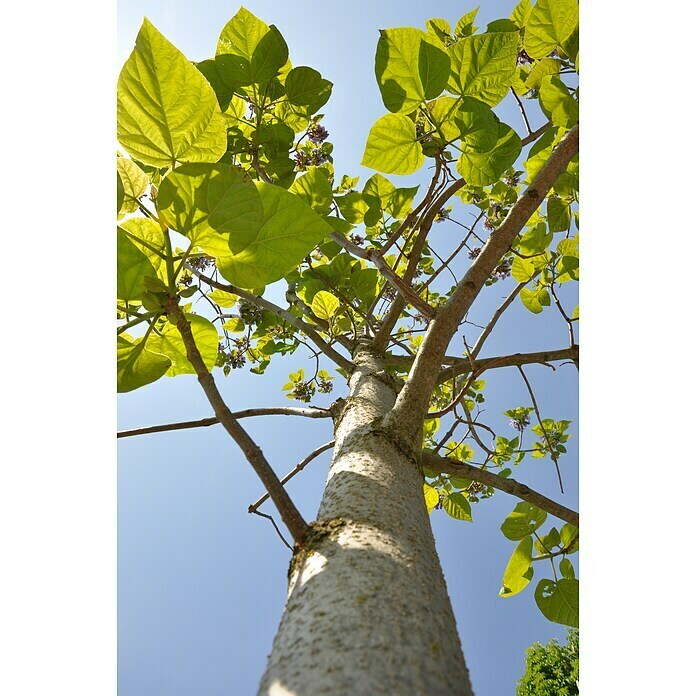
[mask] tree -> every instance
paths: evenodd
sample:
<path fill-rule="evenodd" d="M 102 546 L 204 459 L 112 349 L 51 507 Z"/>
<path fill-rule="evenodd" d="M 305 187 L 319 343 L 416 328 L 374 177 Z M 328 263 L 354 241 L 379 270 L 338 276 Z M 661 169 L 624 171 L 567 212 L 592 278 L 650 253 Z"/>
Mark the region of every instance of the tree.
<path fill-rule="evenodd" d="M 195 374 L 215 414 L 211 419 L 120 432 L 120 437 L 219 423 L 239 447 L 263 483 L 293 541 L 287 603 L 259 693 L 472 693 L 428 517 L 436 508 L 459 520 L 472 521 L 472 504 L 503 490 L 521 500 L 500 527 L 505 537 L 517 543 L 503 577 L 501 596 L 513 596 L 530 584 L 536 561 L 549 562 L 553 577 L 539 580 L 533 597 L 548 620 L 578 625 L 578 582 L 569 556 L 578 550 L 579 517 L 575 511 L 511 478 L 512 468 L 527 456 L 551 460 L 563 492 L 559 460 L 566 451 L 569 421 L 542 417 L 525 365 L 578 362 L 577 311 L 567 312 L 560 287 L 578 279 L 578 178 L 577 3 L 573 0 L 521 2 L 510 15 L 477 32 L 473 10 L 452 28 L 442 19 L 429 20 L 426 30 L 401 27 L 380 32 L 374 70 L 387 113 L 376 121 L 367 139 L 362 163 L 376 172 L 358 191 L 358 178 L 334 174 L 331 143 L 319 112 L 331 96 L 332 83 L 310 67 L 291 65 L 282 33 L 242 8 L 222 30 L 214 58 L 193 65 L 146 19 L 118 81 L 118 116 L 117 201 L 118 390 L 123 392 L 143 387 L 166 375 Z M 300 350 L 309 352 L 311 369 L 292 371 L 285 389 L 289 398 L 307 404 L 318 393 L 330 393 L 338 374 L 348 382 L 348 395 L 327 408 L 273 406 L 232 413 L 219 390 L 212 371 L 228 376 L 248 364 L 261 375 L 272 361 Z M 334 419 L 335 438 L 280 480 L 240 420 L 269 414 Z M 535 315 L 553 304 L 568 326 L 569 344 L 538 352 L 479 357 L 502 314 L 518 299 Z M 530 403 L 505 411 L 518 435 L 507 439 L 481 420 L 485 371 L 514 367 L 527 388 Z M 316 521 L 305 521 L 283 485 L 329 446 L 333 448 L 331 467 Z M 449 350 L 477 297 L 511 275 L 518 283 L 474 341 L 455 356 Z M 437 222 L 462 230 L 459 246 L 445 258 L 438 254 L 430 233 Z M 510 93 L 517 102 L 528 131 L 522 138 L 492 110 Z M 426 189 L 397 186 L 384 175 L 409 175 L 427 163 L 433 174 Z M 544 125 L 532 130 L 532 107 L 543 113 Z M 459 210 L 476 211 L 470 226 L 459 222 Z M 561 524 L 540 531 L 550 513 Z M 285 300 L 274 298 L 278 282 L 284 286 Z M 262 497 L 249 511 L 261 514 Z M 447 435 L 434 437 L 441 423 Z"/>
<path fill-rule="evenodd" d="M 578 681 L 579 665 L 579 635 L 577 630 L 569 629 L 566 645 L 560 647 L 554 638 L 545 646 L 537 643 L 527 650 L 526 669 L 523 677 L 518 683 L 517 692 L 518 696 L 571 696 L 579 693 Z"/>

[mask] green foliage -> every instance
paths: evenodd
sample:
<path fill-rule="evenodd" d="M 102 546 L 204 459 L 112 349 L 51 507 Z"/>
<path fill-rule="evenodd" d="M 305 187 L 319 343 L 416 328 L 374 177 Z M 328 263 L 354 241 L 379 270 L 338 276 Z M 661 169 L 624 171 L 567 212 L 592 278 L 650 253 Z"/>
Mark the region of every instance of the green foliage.
<path fill-rule="evenodd" d="M 554 638 L 546 646 L 536 643 L 527 650 L 525 673 L 517 685 L 517 696 L 574 696 L 579 694 L 579 634 L 577 630 L 569 629 L 566 644 L 561 646 Z"/>

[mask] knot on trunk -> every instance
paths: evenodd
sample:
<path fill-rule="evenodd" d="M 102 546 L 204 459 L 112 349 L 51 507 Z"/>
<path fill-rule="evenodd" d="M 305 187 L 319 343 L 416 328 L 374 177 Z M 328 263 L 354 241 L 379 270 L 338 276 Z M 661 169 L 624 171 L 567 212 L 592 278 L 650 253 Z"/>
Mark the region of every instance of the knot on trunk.
<path fill-rule="evenodd" d="M 291 578 L 294 572 L 321 541 L 335 533 L 346 525 L 347 521 L 341 517 L 336 517 L 330 519 L 310 522 L 305 533 L 301 540 L 295 546 L 293 550 L 293 554 L 288 571 L 288 579 Z"/>

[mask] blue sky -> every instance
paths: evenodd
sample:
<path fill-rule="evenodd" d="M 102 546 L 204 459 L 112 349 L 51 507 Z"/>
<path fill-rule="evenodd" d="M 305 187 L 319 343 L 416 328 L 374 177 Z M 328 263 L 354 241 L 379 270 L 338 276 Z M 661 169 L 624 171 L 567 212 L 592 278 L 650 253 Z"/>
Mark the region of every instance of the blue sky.
<path fill-rule="evenodd" d="M 255 691 L 283 607 L 289 554 L 266 521 L 245 512 L 263 490 L 236 447 L 219 427 L 119 441 L 119 691 L 122 696 L 157 694 L 168 696 L 251 694 Z M 443 0 L 429 3 L 406 3 L 389 0 L 326 4 L 312 0 L 290 4 L 258 0 L 247 0 L 246 7 L 283 32 L 294 65 L 311 65 L 335 83 L 323 124 L 330 130 L 337 174 L 370 175 L 359 166 L 368 129 L 384 111 L 372 70 L 378 29 L 393 26 L 422 26 L 428 17 L 444 17 L 453 24 L 470 6 Z M 522 673 L 525 649 L 534 642 L 565 636 L 564 628 L 546 621 L 536 609 L 530 590 L 505 601 L 497 596 L 502 574 L 514 544 L 503 537 L 498 526 L 518 501 L 499 493 L 492 499 L 474 507 L 474 525 L 458 522 L 440 512 L 433 515 L 434 530 L 474 687 L 478 696 L 507 696 Z M 144 15 L 191 59 L 198 60 L 212 56 L 221 26 L 239 9 L 237 4 L 217 2 L 193 3 L 121 0 L 119 5 L 117 63 L 125 61 Z M 212 412 L 194 378 L 167 379 L 119 398 L 119 428 L 205 417 Z M 290 469 L 313 448 L 331 439 L 329 422 L 275 417 L 244 422 L 280 474 Z M 552 309 L 534 317 L 517 302 L 503 318 L 484 350 L 485 356 L 567 346 L 567 327 Z M 218 383 L 231 408 L 289 403 L 279 391 L 289 372 L 304 363 L 296 357 L 273 363 L 264 378 L 238 371 Z M 556 373 L 542 366 L 527 368 L 544 416 L 577 420 L 577 373 L 572 366 L 557 367 Z M 530 403 L 517 371 L 508 369 L 488 374 L 486 418 L 507 434 L 502 410 Z M 308 520 L 316 514 L 329 460 L 327 452 L 293 481 L 288 488 Z M 551 462 L 526 459 L 514 476 L 560 500 Z M 489 288 L 474 306 L 470 319 L 483 323 L 515 283 L 511 279 Z M 577 505 L 577 437 L 572 437 L 564 466 L 565 504 Z M 432 231 L 437 250 L 447 252 L 457 241 L 457 227 L 443 223 Z M 479 12 L 480 24 L 509 14 L 515 2 L 485 2 Z M 505 102 L 496 112 L 520 133 L 524 130 L 515 105 Z M 461 349 L 461 337 L 454 338 L 451 353 Z M 467 339 L 470 344 L 478 332 L 474 327 Z M 401 177 L 398 185 L 410 183 L 411 177 Z M 572 310 L 571 289 L 564 289 Z"/>

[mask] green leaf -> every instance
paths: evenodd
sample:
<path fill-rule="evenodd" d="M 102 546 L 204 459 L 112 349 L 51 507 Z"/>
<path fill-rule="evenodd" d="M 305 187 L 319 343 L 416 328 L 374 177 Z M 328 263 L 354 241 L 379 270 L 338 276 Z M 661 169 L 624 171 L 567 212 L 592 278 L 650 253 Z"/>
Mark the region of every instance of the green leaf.
<path fill-rule="evenodd" d="M 473 152 L 463 152 L 457 162 L 456 169 L 470 186 L 484 186 L 495 183 L 502 175 L 516 160 L 521 150 L 521 140 L 515 131 L 507 124 L 499 123 L 498 140 L 492 150 L 483 153 Z"/>
<path fill-rule="evenodd" d="M 510 18 L 516 25 L 520 29 L 524 28 L 532 9 L 532 5 L 531 0 L 521 0 L 516 6 L 511 14 Z"/>
<path fill-rule="evenodd" d="M 557 75 L 549 75 L 542 78 L 540 83 L 539 100 L 542 110 L 554 125 L 569 129 L 579 121 L 579 105 L 566 86 Z"/>
<path fill-rule="evenodd" d="M 396 219 L 403 219 L 410 212 L 414 198 L 417 193 L 419 186 L 413 187 L 397 188 L 386 206 L 385 210 Z"/>
<path fill-rule="evenodd" d="M 171 361 L 171 365 L 166 372 L 166 376 L 175 376 L 181 374 L 195 374 L 195 370 L 188 360 L 183 340 L 176 326 L 166 321 L 160 330 L 160 335 L 153 335 L 147 345 L 151 351 L 167 357 Z M 212 370 L 215 364 L 218 352 L 219 337 L 216 327 L 206 318 L 199 315 L 187 313 L 185 315 L 191 326 L 191 330 L 197 347 L 208 370 Z"/>
<path fill-rule="evenodd" d="M 345 220 L 353 225 L 361 224 L 370 207 L 369 203 L 361 193 L 357 192 L 352 192 L 335 199 L 339 209 Z"/>
<path fill-rule="evenodd" d="M 255 239 L 264 221 L 264 211 L 260 195 L 255 185 L 241 168 L 218 164 L 190 164 L 181 166 L 169 174 L 162 182 L 158 193 L 157 202 L 159 214 L 170 227 L 185 235 L 194 243 L 213 256 L 240 252 Z"/>
<path fill-rule="evenodd" d="M 439 130 L 445 141 L 453 141 L 460 137 L 460 129 L 454 119 L 460 99 L 449 96 L 442 96 L 432 101 L 428 102 L 427 107 L 429 113 L 432 120 Z"/>
<path fill-rule="evenodd" d="M 491 106 L 498 104 L 506 95 L 512 82 L 516 64 L 518 37 L 518 32 L 497 32 L 471 36 L 460 40 L 449 49 L 452 60 L 452 73 L 448 88 L 451 92 L 475 98 Z"/>
<path fill-rule="evenodd" d="M 430 514 L 439 502 L 439 494 L 437 490 L 425 483 L 423 486 L 425 502 L 428 512 Z"/>
<path fill-rule="evenodd" d="M 573 566 L 570 560 L 564 557 L 559 564 L 559 568 L 561 573 L 564 578 L 569 579 L 575 579 L 575 571 Z"/>
<path fill-rule="evenodd" d="M 520 592 L 528 585 L 532 578 L 534 573 L 532 562 L 533 541 L 531 536 L 527 536 L 522 539 L 513 552 L 506 567 L 503 577 L 502 586 L 499 593 L 501 597 L 507 597 L 512 596 Z"/>
<path fill-rule="evenodd" d="M 312 114 L 319 110 L 327 102 L 330 97 L 333 85 L 330 81 L 322 78 L 319 72 L 309 67 L 302 66 L 291 69 L 286 78 L 285 85 L 287 99 L 291 104 L 308 108 L 308 113 Z"/>
<path fill-rule="evenodd" d="M 146 18 L 138 35 L 135 48 L 124 65 L 119 77 L 117 92 L 117 136 L 120 143 L 132 156 L 145 163 L 158 167 L 171 166 L 177 162 L 217 162 L 226 151 L 227 143 L 225 123 L 214 91 L 205 78 L 182 53 L 161 35 Z"/>
<path fill-rule="evenodd" d="M 462 16 L 457 23 L 455 27 L 455 37 L 460 38 L 467 37 L 475 32 L 477 28 L 473 25 L 479 8 L 478 6 L 471 11 Z"/>
<path fill-rule="evenodd" d="M 332 318 L 340 307 L 340 303 L 339 299 L 329 292 L 323 290 L 316 293 L 311 303 L 312 312 L 320 319 L 328 320 Z"/>
<path fill-rule="evenodd" d="M 547 201 L 547 207 L 546 212 L 549 229 L 552 233 L 568 230 L 570 224 L 570 218 L 571 214 L 570 207 L 567 202 L 556 196 L 550 196 Z"/>
<path fill-rule="evenodd" d="M 300 198 L 278 186 L 262 183 L 256 183 L 263 204 L 264 216 L 262 225 L 254 240 L 239 253 L 216 257 L 218 268 L 223 277 L 232 283 L 243 288 L 252 289 L 275 282 L 297 267 L 309 252 L 333 232 L 331 226 Z"/>
<path fill-rule="evenodd" d="M 364 196 L 370 196 L 377 200 L 381 208 L 385 209 L 395 192 L 396 188 L 393 183 L 377 172 L 367 181 L 363 189 Z"/>
<path fill-rule="evenodd" d="M 562 578 L 557 582 L 547 579 L 540 580 L 535 591 L 535 600 L 542 614 L 550 621 L 577 628 L 579 624 L 579 583 L 577 579 Z"/>
<path fill-rule="evenodd" d="M 544 306 L 550 306 L 550 296 L 548 291 L 543 287 L 542 287 L 531 290 L 524 288 L 520 291 L 520 298 L 525 307 L 533 313 L 538 314 L 542 312 Z"/>
<path fill-rule="evenodd" d="M 519 35 L 518 27 L 512 20 L 503 18 L 501 19 L 495 20 L 487 25 L 485 33 L 508 32 L 514 32 Z"/>
<path fill-rule="evenodd" d="M 117 216 L 121 211 L 123 205 L 125 197 L 125 191 L 123 182 L 120 176 L 117 171 L 117 204 L 116 208 Z"/>
<path fill-rule="evenodd" d="M 223 308 L 231 308 L 237 303 L 238 297 L 235 295 L 219 289 L 216 289 L 206 294 L 214 303 Z"/>
<path fill-rule="evenodd" d="M 443 508 L 449 516 L 459 520 L 472 521 L 470 501 L 461 493 L 455 492 L 447 495 L 443 502 Z"/>
<path fill-rule="evenodd" d="M 554 140 L 557 130 L 556 128 L 547 130 L 530 149 L 528 158 L 524 164 L 527 171 L 528 179 L 531 182 L 548 159 L 553 149 Z"/>
<path fill-rule="evenodd" d="M 524 42 L 526 52 L 533 58 L 542 58 L 548 55 L 570 37 L 578 24 L 578 0 L 538 0 L 527 19 Z"/>
<path fill-rule="evenodd" d="M 434 39 L 437 44 L 446 48 L 447 42 L 451 41 L 451 36 L 452 32 L 449 23 L 444 18 L 434 18 L 426 21 L 427 33 L 429 37 Z"/>
<path fill-rule="evenodd" d="M 558 74 L 562 65 L 561 60 L 549 58 L 544 58 L 533 65 L 525 81 L 525 86 L 529 89 L 540 89 L 542 79 L 547 76 Z"/>
<path fill-rule="evenodd" d="M 324 215 L 330 211 L 333 198 L 333 194 L 328 172 L 324 168 L 314 167 L 301 177 L 297 178 L 290 187 L 289 191 L 295 194 L 309 205 L 320 214 Z"/>
<path fill-rule="evenodd" d="M 424 155 L 421 147 L 417 140 L 415 125 L 409 118 L 400 114 L 387 114 L 378 119 L 370 131 L 361 164 L 381 172 L 402 175 L 411 174 L 420 168 L 424 161 Z"/>
<path fill-rule="evenodd" d="M 157 252 L 164 253 L 165 249 L 164 234 L 159 224 L 152 219 L 141 217 L 131 217 L 120 222 L 119 227 L 129 233 L 128 239 L 149 259 L 150 263 L 156 271 L 156 276 L 166 284 L 167 280 L 166 264 L 163 258 Z"/>
<path fill-rule="evenodd" d="M 513 260 L 511 266 L 511 271 L 513 278 L 519 282 L 528 282 L 535 276 L 537 269 L 531 259 L 524 259 L 516 256 Z"/>
<path fill-rule="evenodd" d="M 230 78 L 235 85 L 246 86 L 253 84 L 266 84 L 279 74 L 288 61 L 288 48 L 281 34 L 275 26 L 269 26 L 246 9 L 242 7 L 223 29 L 219 38 L 215 57 L 223 56 L 222 61 Z"/>
<path fill-rule="evenodd" d="M 548 516 L 546 512 L 526 502 L 522 502 L 517 504 L 513 511 L 505 520 L 501 526 L 501 530 L 505 537 L 511 540 L 516 541 L 520 540 L 536 531 L 544 522 Z"/>
<path fill-rule="evenodd" d="M 245 328 L 244 321 L 240 318 L 236 317 L 226 321 L 223 325 L 223 329 L 227 330 L 228 332 L 237 333 L 243 332 Z"/>
<path fill-rule="evenodd" d="M 359 299 L 368 306 L 375 298 L 378 291 L 378 284 L 379 274 L 377 270 L 372 268 L 365 268 L 352 272 L 349 278 L 350 286 L 358 299 Z"/>
<path fill-rule="evenodd" d="M 499 120 L 491 109 L 482 102 L 470 97 L 464 97 L 458 110 L 455 114 L 454 119 L 460 132 L 462 150 L 480 153 L 487 153 L 495 147 L 499 136 Z"/>
<path fill-rule="evenodd" d="M 220 108 L 224 113 L 227 110 L 234 97 L 234 86 L 224 64 L 217 59 L 213 58 L 195 63 L 195 67 L 203 74 L 213 89 L 217 97 Z"/>
<path fill-rule="evenodd" d="M 560 531 L 560 538 L 564 549 L 571 548 L 573 553 L 579 550 L 579 529 L 575 526 L 569 523 L 563 525 Z"/>
<path fill-rule="evenodd" d="M 117 297 L 125 301 L 140 300 L 142 294 L 146 289 L 144 283 L 145 276 L 157 277 L 157 273 L 150 260 L 129 238 L 123 229 L 117 228 Z"/>
<path fill-rule="evenodd" d="M 117 391 L 122 393 L 132 391 L 155 381 L 162 377 L 170 366 L 171 362 L 167 357 L 154 353 L 147 349 L 144 338 L 134 339 L 125 332 L 117 336 Z"/>
<path fill-rule="evenodd" d="M 526 255 L 530 255 L 544 252 L 549 246 L 553 240 L 553 232 L 547 232 L 547 226 L 543 221 L 536 224 L 521 237 L 519 245 L 520 252 Z"/>
<path fill-rule="evenodd" d="M 411 112 L 424 101 L 438 97 L 446 85 L 450 69 L 450 59 L 446 52 L 433 43 L 433 39 L 424 32 L 415 28 L 394 28 L 380 31 L 375 62 L 375 69 L 377 80 L 385 107 L 393 113 Z"/>
<path fill-rule="evenodd" d="M 125 157 L 117 157 L 116 160 L 118 177 L 121 182 L 123 193 L 123 200 L 118 208 L 118 212 L 123 213 L 132 212 L 138 209 L 137 201 L 147 190 L 149 181 L 147 176 L 134 161 Z"/>

